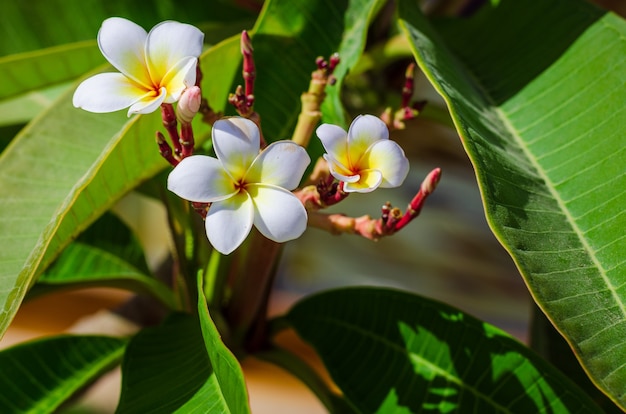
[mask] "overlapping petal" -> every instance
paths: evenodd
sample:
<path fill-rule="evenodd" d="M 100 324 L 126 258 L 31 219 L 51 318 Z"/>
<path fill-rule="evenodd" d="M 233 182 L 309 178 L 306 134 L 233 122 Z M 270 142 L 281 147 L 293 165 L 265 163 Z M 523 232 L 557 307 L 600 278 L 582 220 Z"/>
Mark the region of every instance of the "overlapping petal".
<path fill-rule="evenodd" d="M 389 132 L 385 123 L 380 119 L 371 115 L 359 115 L 352 123 L 347 134 L 338 126 L 324 124 L 318 128 L 317 134 L 327 152 L 323 157 L 328 163 L 330 172 L 336 179 L 344 183 L 343 189 L 347 192 L 369 192 L 379 187 L 395 187 L 401 185 L 408 173 L 409 167 L 409 162 L 400 146 L 396 143 L 389 140 Z M 345 147 L 345 156 L 343 152 Z"/>
<path fill-rule="evenodd" d="M 250 166 L 259 153 L 260 143 L 260 133 L 258 127 L 254 122 L 242 117 L 233 117 L 219 120 L 213 125 L 212 134 L 213 145 L 217 156 L 221 161 L 224 167 L 231 175 L 236 180 L 242 179 Z"/>
<path fill-rule="evenodd" d="M 381 183 L 383 179 L 383 174 L 379 170 L 373 169 L 368 169 L 366 170 L 362 170 L 358 176 L 358 180 L 351 182 L 344 182 L 343 190 L 346 192 L 357 192 L 364 193 L 371 192 L 378 188 Z"/>
<path fill-rule="evenodd" d="M 307 221 L 307 213 L 299 199 L 292 193 L 280 187 L 264 184 L 252 184 L 247 186 L 247 190 L 251 197 L 255 206 L 254 215 L 254 225 L 267 238 L 280 243 L 295 239 L 301 236 L 306 229 Z"/>
<path fill-rule="evenodd" d="M 376 142 L 366 153 L 362 163 L 371 168 L 375 168 L 382 173 L 382 181 L 379 186 L 388 188 L 400 186 L 404 181 L 409 171 L 409 162 L 402 148 L 396 142 L 389 140 Z"/>
<path fill-rule="evenodd" d="M 115 17 L 106 19 L 103 23 L 98 33 L 98 45 L 104 57 L 118 70 L 126 76 L 147 89 L 152 87 L 151 82 L 145 62 L 145 45 L 147 38 L 147 33 L 142 27 L 126 19 Z"/>
<path fill-rule="evenodd" d="M 97 75 L 95 80 L 91 78 L 82 83 L 77 90 L 74 98 L 75 106 L 94 112 L 111 112 L 129 107 L 128 115 L 139 113 L 143 114 L 155 111 L 161 104 L 176 102 L 186 88 L 195 85 L 197 60 L 202 51 L 203 35 L 200 30 L 190 25 L 169 21 L 158 24 L 148 34 L 143 28 L 128 20 L 117 17 L 105 19 L 98 34 L 98 43 L 101 51 L 107 60 L 120 72 L 119 76 Z"/>
<path fill-rule="evenodd" d="M 262 152 L 258 155 L 250 167 L 245 177 L 246 182 L 271 184 L 291 190 L 297 187 L 301 178 L 310 162 L 310 158 L 304 148 L 297 144 L 291 141 L 278 141 L 271 144 Z"/>
<path fill-rule="evenodd" d="M 212 157 L 200 155 L 195 155 L 183 159 L 169 175 L 167 183 L 168 189 L 184 199 L 197 202 L 213 202 L 223 200 L 234 196 L 238 191 L 232 180 L 224 170 L 220 161 Z"/>
<path fill-rule="evenodd" d="M 202 32 L 195 27 L 190 25 L 173 21 L 166 21 L 160 23 L 152 28 L 147 37 L 145 44 L 145 50 L 148 69 L 153 80 L 162 80 L 170 69 L 178 64 L 181 60 L 191 57 L 197 57 L 202 53 L 203 37 Z M 192 83 L 195 82 L 195 72 L 194 70 Z"/>
<path fill-rule="evenodd" d="M 348 152 L 347 133 L 339 126 L 331 124 L 322 124 L 317 128 L 316 133 L 327 153 L 333 157 L 337 162 L 342 163 L 347 166 L 349 166 Z"/>
<path fill-rule="evenodd" d="M 99 113 L 111 112 L 123 109 L 142 99 L 148 91 L 139 89 L 134 83 L 121 73 L 102 73 L 89 78 L 82 82 L 76 90 L 73 96 L 73 106 L 86 110 L 90 112 Z"/>
<path fill-rule="evenodd" d="M 245 239 L 249 233 L 253 224 L 255 213 L 254 205 L 248 193 L 244 191 L 240 191 L 234 196 L 229 198 L 212 204 L 206 217 L 205 225 L 208 239 L 213 246 L 220 252 L 224 254 L 228 254 L 235 250 Z"/>
<path fill-rule="evenodd" d="M 377 141 L 389 139 L 389 134 L 387 126 L 380 118 L 370 115 L 360 115 L 355 118 L 350 127 L 348 133 L 348 138 L 347 143 L 350 161 L 353 165 L 359 162 L 360 157 L 364 154 L 369 147 Z"/>

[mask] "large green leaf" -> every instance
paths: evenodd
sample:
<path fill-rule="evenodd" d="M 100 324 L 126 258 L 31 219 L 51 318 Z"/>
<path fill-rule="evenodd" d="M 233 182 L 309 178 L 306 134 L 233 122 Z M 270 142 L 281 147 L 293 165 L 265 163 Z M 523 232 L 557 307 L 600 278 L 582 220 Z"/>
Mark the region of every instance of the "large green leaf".
<path fill-rule="evenodd" d="M 243 414 L 250 411 L 247 407 L 247 398 L 228 400 L 225 393 L 237 393 L 233 383 L 222 384 L 224 372 L 212 364 L 212 360 L 206 352 L 221 355 L 228 351 L 220 342 L 221 348 L 209 350 L 205 348 L 205 341 L 197 317 L 181 314 L 174 314 L 158 327 L 145 329 L 135 336 L 129 344 L 122 366 L 122 391 L 117 412 L 123 413 L 170 412 L 210 412 Z M 243 387 L 243 379 L 241 375 L 241 383 L 236 385 Z"/>
<path fill-rule="evenodd" d="M 124 0 L 31 0 L 27 2 L 13 1 L 3 3 L 0 25 L 3 29 L 3 35 L 0 39 L 0 56 L 30 51 L 81 41 L 94 40 L 103 20 L 113 16 L 123 17 L 131 20 L 148 30 L 160 21 L 175 20 L 196 25 L 209 34 L 216 30 L 220 26 L 234 26 L 232 30 L 227 30 L 227 35 L 233 34 L 233 30 L 238 31 L 243 22 L 251 22 L 252 13 L 236 6 L 236 2 L 217 0 L 145 0 L 141 2 L 131 2 Z M 219 38 L 210 36 L 206 40 L 213 43 Z"/>
<path fill-rule="evenodd" d="M 179 309 L 180 306 L 170 288 L 150 275 L 141 246 L 128 227 L 112 214 L 108 213 L 102 216 L 83 233 L 79 237 L 76 242 L 70 244 L 44 273 L 39 278 L 28 294 L 29 298 L 63 288 L 80 288 L 96 286 L 104 286 L 131 290 L 152 295 L 171 309 Z"/>
<path fill-rule="evenodd" d="M 494 232 L 514 258 L 536 301 L 574 349 L 592 380 L 622 407 L 626 408 L 626 235 L 626 197 L 625 142 L 626 22 L 611 13 L 605 14 L 582 1 L 544 1 L 531 6 L 508 0 L 471 19 L 440 26 L 438 33 L 424 20 L 412 1 L 400 1 L 401 27 L 410 39 L 420 66 L 448 103 L 464 145 L 475 167 L 489 222 Z"/>
<path fill-rule="evenodd" d="M 61 82 L 75 79 L 105 62 L 94 40 L 90 40 L 26 53 L 12 55 L 0 58 L 0 78 L 4 80 L 0 85 L 0 99 L 2 99 Z"/>
<path fill-rule="evenodd" d="M 127 341 L 118 338 L 99 336 L 64 336 L 30 342 L 0 351 L 0 411 L 7 414 L 14 413 L 51 413 L 74 393 L 90 383 L 121 360 Z"/>
<path fill-rule="evenodd" d="M 332 377 L 349 401 L 363 413 L 465 412 L 486 413 L 504 412 L 513 413 L 558 412 L 598 413 L 598 407 L 566 377 L 527 348 L 500 330 L 447 305 L 400 291 L 370 288 L 352 288 L 321 293 L 305 299 L 294 306 L 286 318 L 302 338 L 314 346 Z"/>

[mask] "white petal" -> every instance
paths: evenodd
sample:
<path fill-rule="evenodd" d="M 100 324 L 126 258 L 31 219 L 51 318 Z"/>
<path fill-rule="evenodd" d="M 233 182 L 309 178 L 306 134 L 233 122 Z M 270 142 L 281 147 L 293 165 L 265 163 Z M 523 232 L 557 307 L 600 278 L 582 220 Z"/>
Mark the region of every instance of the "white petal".
<path fill-rule="evenodd" d="M 365 154 L 362 165 L 366 168 L 376 169 L 382 173 L 383 180 L 379 186 L 388 188 L 400 186 L 407 176 L 409 169 L 409 161 L 401 147 L 394 141 L 388 140 L 386 141 L 380 141 L 374 144 Z"/>
<path fill-rule="evenodd" d="M 381 183 L 383 178 L 381 172 L 378 170 L 370 169 L 372 170 L 364 170 L 360 172 L 358 181 L 345 183 L 343 189 L 346 193 L 353 192 L 366 193 L 374 191 Z"/>
<path fill-rule="evenodd" d="M 221 163 L 216 159 L 212 157 L 201 155 L 195 155 L 183 159 L 173 170 L 168 177 L 167 188 L 182 198 L 190 201 L 201 202 L 213 202 L 223 200 L 234 195 L 237 191 L 232 181 L 223 169 Z"/>
<path fill-rule="evenodd" d="M 142 97 L 134 103 L 131 106 L 128 111 L 128 116 L 131 116 L 133 114 L 148 114 L 153 112 L 158 109 L 165 99 L 168 91 L 164 88 L 160 88 L 158 95 L 155 91 L 149 91 Z"/>
<path fill-rule="evenodd" d="M 223 254 L 228 254 L 235 250 L 245 239 L 249 233 L 252 227 L 254 214 L 254 205 L 247 192 L 242 191 L 232 197 L 225 200 L 213 203 L 209 209 L 205 222 L 207 237 L 216 250 Z"/>
<path fill-rule="evenodd" d="M 146 45 L 146 58 L 149 70 L 153 81 L 160 82 L 169 70 L 184 58 L 194 57 L 198 58 L 202 51 L 204 35 L 200 30 L 195 27 L 190 25 L 172 21 L 166 21 L 160 23 L 153 28 L 147 36 Z"/>
<path fill-rule="evenodd" d="M 261 233 L 267 238 L 280 243 L 300 237 L 306 228 L 307 224 L 307 216 L 306 211 L 298 198 L 292 193 L 282 188 L 274 186 L 261 184 L 249 185 L 246 188 L 252 198 L 255 207 L 254 216 L 254 224 Z"/>
<path fill-rule="evenodd" d="M 369 147 L 377 141 L 389 139 L 389 133 L 386 124 L 380 119 L 371 115 L 359 115 L 352 123 L 348 132 L 348 148 L 350 160 L 354 165 L 358 163 L 361 157 Z"/>
<path fill-rule="evenodd" d="M 128 107 L 139 100 L 145 95 L 147 91 L 141 88 L 122 74 L 118 73 L 102 73 L 89 78 L 82 82 L 76 90 L 73 96 L 73 105 L 78 108 L 97 113 L 114 112 Z"/>
<path fill-rule="evenodd" d="M 291 190 L 297 187 L 306 169 L 310 162 L 310 158 L 304 148 L 297 144 L 291 141 L 278 141 L 271 144 L 262 152 L 257 156 L 245 177 L 245 181 L 249 183 L 263 183 L 275 185 L 286 189 Z"/>
<path fill-rule="evenodd" d="M 143 28 L 132 22 L 126 19 L 115 17 L 106 19 L 103 23 L 98 33 L 98 44 L 101 51 L 105 58 L 118 70 L 131 79 L 148 89 L 152 86 L 148 72 L 144 53 L 147 34 Z"/>
<path fill-rule="evenodd" d="M 218 157 L 226 169 L 236 181 L 242 179 L 246 172 L 259 153 L 260 147 L 260 135 L 258 127 L 254 122 L 242 117 L 232 117 L 219 120 L 213 125 L 212 132 L 212 136 L 214 149 Z"/>
<path fill-rule="evenodd" d="M 355 182 L 359 180 L 359 175 L 355 174 L 350 171 L 344 166 L 339 163 L 328 154 L 324 154 L 323 157 L 327 162 L 331 175 L 340 181 L 349 182 Z"/>
<path fill-rule="evenodd" d="M 335 159 L 344 164 L 346 167 L 349 166 L 349 161 L 347 157 L 348 146 L 347 139 L 347 133 L 339 126 L 331 124 L 323 124 L 317 128 L 316 133 L 327 153 L 331 155 Z"/>
<path fill-rule="evenodd" d="M 189 87 L 195 86 L 197 58 L 193 57 L 188 57 L 183 59 L 173 66 L 163 79 L 161 85 L 167 89 L 167 95 L 165 99 L 165 103 L 172 103 L 178 101 L 182 93 Z"/>

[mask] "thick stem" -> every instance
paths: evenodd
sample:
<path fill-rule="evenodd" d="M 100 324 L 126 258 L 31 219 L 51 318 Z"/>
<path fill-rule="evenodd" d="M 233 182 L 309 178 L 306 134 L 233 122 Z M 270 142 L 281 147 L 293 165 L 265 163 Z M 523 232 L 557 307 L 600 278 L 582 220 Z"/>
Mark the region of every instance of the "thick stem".
<path fill-rule="evenodd" d="M 239 343 L 244 343 L 245 348 L 251 351 L 264 348 L 267 337 L 267 308 L 274 279 L 277 262 L 280 255 L 282 245 L 266 238 L 257 231 L 253 229 L 247 241 L 236 251 L 231 263 L 238 265 L 231 268 L 229 284 L 232 291 L 232 295 L 225 311 L 226 316 L 232 329 L 234 340 Z"/>

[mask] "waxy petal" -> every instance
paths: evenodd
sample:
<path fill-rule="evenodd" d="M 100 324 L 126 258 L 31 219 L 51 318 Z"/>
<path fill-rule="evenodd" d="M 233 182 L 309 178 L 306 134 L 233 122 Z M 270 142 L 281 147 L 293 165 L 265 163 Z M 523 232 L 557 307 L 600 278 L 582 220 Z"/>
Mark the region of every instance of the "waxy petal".
<path fill-rule="evenodd" d="M 159 90 L 158 94 L 156 91 L 150 91 L 148 92 L 136 102 L 132 104 L 128 110 L 128 116 L 131 116 L 133 114 L 148 114 L 153 112 L 158 109 L 160 105 L 164 102 L 167 95 L 167 91 L 164 87 Z"/>
<path fill-rule="evenodd" d="M 98 33 L 98 44 L 101 51 L 105 58 L 117 69 L 122 73 L 147 89 L 152 88 L 152 83 L 146 65 L 146 60 L 144 52 L 147 35 L 146 31 L 138 25 L 126 19 L 115 17 L 106 19 L 103 23 Z"/>
<path fill-rule="evenodd" d="M 255 158 L 246 175 L 245 181 L 249 183 L 264 183 L 282 187 L 288 190 L 292 190 L 296 188 L 300 182 L 303 174 L 310 162 L 310 158 L 304 148 L 297 144 L 291 141 L 278 141 L 271 144 Z"/>
<path fill-rule="evenodd" d="M 355 166 L 360 163 L 360 159 L 370 146 L 376 142 L 382 140 L 389 140 L 389 133 L 386 124 L 380 119 L 371 115 L 359 115 L 352 123 L 348 132 L 348 149 L 351 165 Z"/>
<path fill-rule="evenodd" d="M 383 179 L 383 175 L 380 171 L 373 169 L 361 171 L 359 175 L 359 180 L 355 182 L 344 182 L 343 190 L 346 192 L 354 192 L 365 193 L 370 192 L 376 189 L 381 183 Z"/>
<path fill-rule="evenodd" d="M 205 222 L 207 237 L 216 250 L 223 254 L 228 254 L 235 250 L 245 239 L 249 233 L 252 227 L 255 215 L 254 210 L 254 205 L 247 192 L 241 191 L 234 196 L 222 201 L 213 203 L 209 209 Z"/>
<path fill-rule="evenodd" d="M 396 142 L 389 140 L 376 142 L 366 153 L 362 161 L 362 165 L 366 165 L 366 168 L 372 168 L 381 172 L 383 179 L 380 185 L 382 187 L 388 188 L 400 186 L 405 179 L 409 171 L 409 161 L 401 147 Z"/>
<path fill-rule="evenodd" d="M 355 174 L 351 171 L 347 169 L 347 167 L 341 164 L 330 155 L 328 154 L 324 154 L 323 157 L 327 162 L 329 171 L 336 179 L 340 181 L 351 182 L 355 182 L 359 180 L 359 175 Z"/>
<path fill-rule="evenodd" d="M 267 238 L 280 243 L 300 237 L 305 230 L 307 225 L 307 216 L 306 211 L 298 198 L 292 193 L 280 187 L 262 184 L 253 184 L 246 187 L 253 201 L 255 207 L 254 216 L 254 224 L 261 233 Z"/>
<path fill-rule="evenodd" d="M 187 57 L 176 63 L 167 73 L 163 79 L 161 85 L 166 88 L 167 92 L 165 99 L 165 103 L 172 103 L 178 101 L 183 92 L 188 88 L 194 86 L 196 77 L 197 58 L 193 57 Z"/>
<path fill-rule="evenodd" d="M 191 57 L 198 58 L 202 52 L 204 34 L 197 28 L 188 24 L 181 23 L 173 21 L 166 21 L 160 23 L 152 28 L 148 34 L 145 44 L 145 49 L 147 64 L 151 77 L 154 82 L 160 83 L 166 75 L 174 66 L 178 65 L 180 61 Z M 190 86 L 195 82 L 195 71 L 194 69 L 193 80 Z"/>
<path fill-rule="evenodd" d="M 235 195 L 238 191 L 218 160 L 212 157 L 201 155 L 194 155 L 183 159 L 168 176 L 167 184 L 167 188 L 182 198 L 190 201 L 199 202 L 214 202 L 226 199 Z"/>
<path fill-rule="evenodd" d="M 219 120 L 213 125 L 212 134 L 213 146 L 217 156 L 220 160 L 225 168 L 231 175 L 235 181 L 241 180 L 259 153 L 260 145 L 260 135 L 259 130 L 256 124 L 248 119 L 240 117 L 233 117 Z"/>
<path fill-rule="evenodd" d="M 350 166 L 350 162 L 348 158 L 347 133 L 339 126 L 331 124 L 322 124 L 317 128 L 316 133 L 327 153 L 331 155 L 334 159 L 343 164 L 346 168 Z"/>
<path fill-rule="evenodd" d="M 92 112 L 99 113 L 114 112 L 125 108 L 142 99 L 148 91 L 140 88 L 121 73 L 102 73 L 89 78 L 82 82 L 76 90 L 73 96 L 73 106 Z"/>

